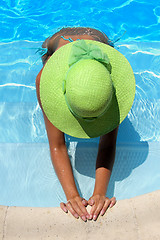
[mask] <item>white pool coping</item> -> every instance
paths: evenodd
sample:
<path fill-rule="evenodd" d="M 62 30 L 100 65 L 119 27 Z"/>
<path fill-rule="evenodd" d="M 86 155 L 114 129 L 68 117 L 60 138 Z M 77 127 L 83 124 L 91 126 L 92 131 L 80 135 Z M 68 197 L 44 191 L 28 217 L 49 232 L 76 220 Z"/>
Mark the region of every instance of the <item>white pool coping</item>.
<path fill-rule="evenodd" d="M 68 240 L 76 239 L 99 240 L 103 239 L 118 240 L 160 240 L 160 190 L 150 193 L 129 199 L 123 200 L 119 200 L 112 209 L 108 209 L 106 213 L 103 217 L 99 217 L 97 221 L 90 221 L 84 222 L 80 219 L 73 218 L 70 213 L 66 214 L 58 207 L 41 208 L 37 207 L 32 208 L 30 207 L 16 207 L 0 206 L 0 239 L 5 240 L 19 239 L 26 240 L 31 240 L 62 239 Z"/>

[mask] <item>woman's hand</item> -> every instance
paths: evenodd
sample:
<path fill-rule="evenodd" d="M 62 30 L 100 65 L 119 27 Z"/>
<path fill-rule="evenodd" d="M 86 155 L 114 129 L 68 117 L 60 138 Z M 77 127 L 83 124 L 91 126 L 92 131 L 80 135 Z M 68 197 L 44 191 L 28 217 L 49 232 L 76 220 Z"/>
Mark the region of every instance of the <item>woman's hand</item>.
<path fill-rule="evenodd" d="M 108 207 L 113 207 L 116 203 L 116 199 L 117 198 L 113 197 L 110 199 L 105 196 L 104 196 L 97 194 L 98 195 L 94 195 L 88 200 L 88 204 L 91 206 L 92 206 L 90 213 L 90 219 L 96 220 L 99 214 L 102 216 L 104 215 Z"/>
<path fill-rule="evenodd" d="M 90 219 L 90 214 L 87 212 L 86 207 L 88 205 L 87 201 L 83 198 L 79 197 L 81 196 L 77 196 L 67 201 L 67 203 L 65 203 L 61 202 L 60 205 L 61 209 L 65 212 L 67 213 L 69 210 L 70 212 L 74 217 L 78 219 L 80 216 L 82 220 L 85 221 L 88 219 Z"/>

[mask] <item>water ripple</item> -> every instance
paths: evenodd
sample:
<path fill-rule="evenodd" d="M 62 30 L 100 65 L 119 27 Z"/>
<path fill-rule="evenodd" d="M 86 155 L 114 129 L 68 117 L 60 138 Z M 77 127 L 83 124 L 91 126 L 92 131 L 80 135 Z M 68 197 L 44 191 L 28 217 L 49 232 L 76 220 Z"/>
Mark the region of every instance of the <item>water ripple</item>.
<path fill-rule="evenodd" d="M 109 9 L 112 11 L 123 8 L 131 4 L 134 0 L 129 0 L 125 2 L 116 7 Z"/>
<path fill-rule="evenodd" d="M 136 39 L 148 41 L 152 40 L 157 41 L 159 40 L 159 35 L 160 11 L 159 0 L 150 2 L 146 1 L 147 0 L 139 1 L 133 0 L 108 2 L 107 0 L 101 1 L 93 0 L 89 1 L 83 0 L 74 2 L 74 1 L 69 0 L 65 2 L 61 0 L 55 1 L 45 1 L 27 0 L 11 1 L 2 1 L 0 9 L 1 29 L 0 37 L 1 41 L 25 40 L 25 39 L 38 41 L 42 40 L 48 36 L 51 35 L 61 27 L 66 26 L 89 26 L 98 28 L 102 30 L 112 38 L 114 38 L 123 30 L 128 30 L 124 38 L 126 40 Z"/>
<path fill-rule="evenodd" d="M 146 73 L 153 76 L 150 77 L 151 80 L 153 78 L 151 77 L 159 78 L 160 80 L 160 74 L 158 74 L 158 75 L 151 71 L 145 70 L 146 71 L 139 72 L 135 72 L 133 73 L 142 75 Z"/>
<path fill-rule="evenodd" d="M 32 86 L 23 85 L 23 84 L 9 83 L 5 83 L 7 84 L 0 85 L 0 88 L 6 87 L 10 86 L 8 87 L 21 87 L 30 88 L 31 90 L 35 90 L 36 88 Z"/>

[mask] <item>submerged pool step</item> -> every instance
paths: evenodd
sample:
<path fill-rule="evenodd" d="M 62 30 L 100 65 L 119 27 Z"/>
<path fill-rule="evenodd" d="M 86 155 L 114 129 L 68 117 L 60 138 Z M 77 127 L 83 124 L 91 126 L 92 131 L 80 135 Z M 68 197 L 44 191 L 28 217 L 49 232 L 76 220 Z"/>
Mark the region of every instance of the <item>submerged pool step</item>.
<path fill-rule="evenodd" d="M 0 205 L 19 206 L 37 206 L 42 207 L 59 206 L 60 201 L 65 201 L 64 193 L 56 176 L 51 161 L 48 143 L 23 143 L 19 144 L 13 143 L 0 143 L 0 186 L 1 192 L 0 201 Z M 108 197 L 116 196 L 119 199 L 124 199 L 129 198 L 156 190 L 160 188 L 160 174 L 159 170 L 160 166 L 160 142 L 154 142 L 152 143 L 147 143 L 117 144 L 117 149 L 115 163 L 112 174 L 108 190 Z M 73 166 L 76 183 L 80 193 L 87 199 L 91 196 L 94 186 L 95 165 L 98 143 L 83 143 L 71 142 L 68 145 L 68 152 Z"/>

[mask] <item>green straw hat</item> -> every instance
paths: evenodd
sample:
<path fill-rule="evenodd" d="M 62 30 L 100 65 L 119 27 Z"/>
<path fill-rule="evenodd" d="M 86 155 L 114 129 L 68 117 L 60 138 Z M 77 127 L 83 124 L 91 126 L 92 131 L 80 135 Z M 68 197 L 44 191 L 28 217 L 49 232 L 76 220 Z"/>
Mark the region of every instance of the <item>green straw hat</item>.
<path fill-rule="evenodd" d="M 135 94 L 135 80 L 133 71 L 127 59 L 119 52 L 110 46 L 100 42 L 91 40 L 79 40 L 68 44 L 67 44 L 58 49 L 50 58 L 45 65 L 41 75 L 40 86 L 40 96 L 42 107 L 47 117 L 52 124 L 61 131 L 74 137 L 83 138 L 91 138 L 103 135 L 115 129 L 126 117 L 133 103 Z"/>

